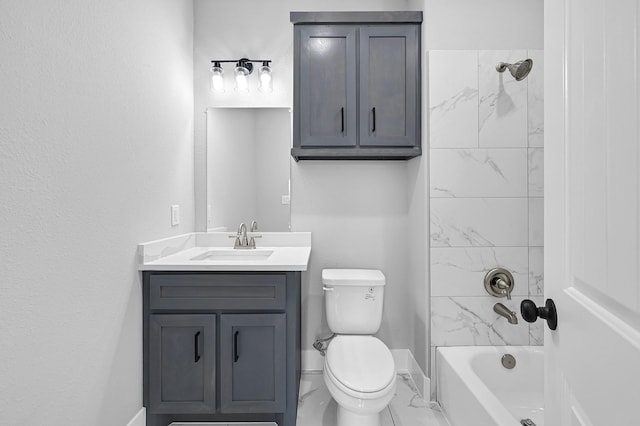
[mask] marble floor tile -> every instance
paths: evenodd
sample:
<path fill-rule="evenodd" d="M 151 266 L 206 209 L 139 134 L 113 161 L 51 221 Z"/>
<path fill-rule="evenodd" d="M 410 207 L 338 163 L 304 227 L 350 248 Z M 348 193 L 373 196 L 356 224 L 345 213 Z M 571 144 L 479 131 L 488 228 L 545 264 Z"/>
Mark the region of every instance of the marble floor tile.
<path fill-rule="evenodd" d="M 408 373 L 399 373 L 397 377 L 397 388 L 394 398 L 382 414 L 382 426 L 449 426 L 440 410 L 438 404 L 423 400 L 418 394 L 417 390 Z M 321 370 L 311 372 L 303 372 L 301 377 L 297 418 L 297 426 L 336 426 L 337 405 L 326 388 Z"/>

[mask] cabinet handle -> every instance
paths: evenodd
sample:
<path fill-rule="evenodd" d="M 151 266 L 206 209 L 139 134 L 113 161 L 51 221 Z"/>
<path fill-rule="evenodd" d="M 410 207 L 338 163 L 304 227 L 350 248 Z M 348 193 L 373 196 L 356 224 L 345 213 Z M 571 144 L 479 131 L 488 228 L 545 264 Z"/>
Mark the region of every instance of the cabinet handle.
<path fill-rule="evenodd" d="M 376 130 L 376 109 L 374 106 L 372 109 L 372 115 L 373 121 L 372 132 L 375 132 Z"/>
<path fill-rule="evenodd" d="M 236 362 L 239 360 L 238 345 L 238 341 L 239 331 L 235 331 L 234 336 L 234 362 Z"/>
<path fill-rule="evenodd" d="M 344 107 L 342 107 L 341 110 L 341 132 L 344 133 Z"/>
<path fill-rule="evenodd" d="M 194 363 L 197 363 L 200 359 L 201 358 L 199 348 L 199 339 L 200 331 L 199 331 L 195 333 L 194 338 Z"/>

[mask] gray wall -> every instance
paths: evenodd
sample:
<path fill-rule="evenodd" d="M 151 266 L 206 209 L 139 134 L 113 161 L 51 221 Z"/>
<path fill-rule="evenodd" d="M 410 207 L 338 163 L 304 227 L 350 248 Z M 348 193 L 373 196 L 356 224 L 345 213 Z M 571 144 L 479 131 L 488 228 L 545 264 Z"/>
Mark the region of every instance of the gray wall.
<path fill-rule="evenodd" d="M 0 92 L 3 98 L 0 107 L 0 256 L 3 265 L 0 283 L 0 340 L 2 347 L 0 367 L 0 423 L 7 425 L 125 425 L 142 406 L 142 306 L 136 251 L 138 243 L 193 231 L 193 72 L 192 61 L 193 13 L 191 0 L 144 0 L 133 2 L 108 2 L 93 0 L 54 2 L 3 0 L 0 9 Z M 181 205 L 181 225 L 170 227 L 170 204 Z"/>

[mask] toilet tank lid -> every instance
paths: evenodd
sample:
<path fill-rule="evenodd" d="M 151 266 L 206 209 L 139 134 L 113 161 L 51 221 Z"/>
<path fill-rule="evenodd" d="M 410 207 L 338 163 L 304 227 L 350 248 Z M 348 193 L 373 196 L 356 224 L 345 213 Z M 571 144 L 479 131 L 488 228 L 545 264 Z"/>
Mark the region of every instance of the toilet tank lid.
<path fill-rule="evenodd" d="M 385 286 L 385 277 L 381 270 L 367 269 L 324 269 L 322 272 L 322 283 L 326 285 L 335 286 Z"/>

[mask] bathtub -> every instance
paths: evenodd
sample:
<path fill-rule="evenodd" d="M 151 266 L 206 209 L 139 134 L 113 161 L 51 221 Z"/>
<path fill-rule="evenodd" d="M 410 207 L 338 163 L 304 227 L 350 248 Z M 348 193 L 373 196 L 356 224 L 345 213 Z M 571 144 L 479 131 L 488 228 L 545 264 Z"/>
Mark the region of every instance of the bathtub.
<path fill-rule="evenodd" d="M 436 354 L 436 373 L 437 399 L 450 422 L 451 426 L 520 426 L 521 419 L 531 419 L 536 426 L 543 426 L 544 387 L 544 373 L 543 348 L 538 346 L 480 346 L 476 347 L 438 347 Z M 501 360 L 504 354 L 512 354 L 517 363 L 513 369 L 508 369 L 503 366 Z"/>

